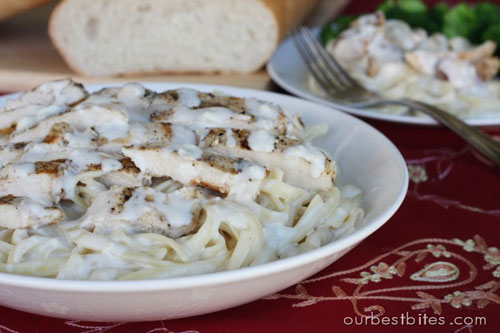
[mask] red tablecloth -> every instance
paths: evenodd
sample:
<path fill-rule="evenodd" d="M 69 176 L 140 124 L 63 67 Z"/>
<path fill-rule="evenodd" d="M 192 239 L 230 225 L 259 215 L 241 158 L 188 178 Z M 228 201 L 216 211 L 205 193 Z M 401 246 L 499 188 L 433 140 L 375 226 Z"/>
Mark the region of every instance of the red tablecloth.
<path fill-rule="evenodd" d="M 411 176 L 410 190 L 401 208 L 387 224 L 334 264 L 309 280 L 259 301 L 222 312 L 186 319 L 141 323 L 97 323 L 52 319 L 0 307 L 0 332 L 158 332 L 329 332 L 333 331 L 346 332 L 497 332 L 500 325 L 500 236 L 500 169 L 492 166 L 447 130 L 442 129 L 370 122 L 397 144 L 407 161 Z M 490 133 L 500 135 L 500 129 L 491 129 Z M 381 316 L 374 318 L 370 313 Z"/>

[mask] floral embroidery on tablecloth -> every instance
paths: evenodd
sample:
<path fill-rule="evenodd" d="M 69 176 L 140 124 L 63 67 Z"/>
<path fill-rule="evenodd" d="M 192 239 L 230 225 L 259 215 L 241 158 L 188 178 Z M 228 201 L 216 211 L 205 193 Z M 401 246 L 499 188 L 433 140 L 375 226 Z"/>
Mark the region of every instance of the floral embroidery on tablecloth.
<path fill-rule="evenodd" d="M 122 322 L 116 323 L 108 323 L 98 324 L 90 323 L 86 324 L 85 322 L 81 321 L 66 321 L 65 324 L 66 325 L 74 328 L 83 329 L 83 331 L 79 331 L 79 333 L 103 333 L 111 330 L 120 326 L 124 326 L 130 324 Z M 154 328 L 144 333 L 201 333 L 197 330 L 177 331 L 173 331 L 165 327 L 158 327 L 159 328 Z M 164 326 L 164 321 L 158 321 L 163 326 Z"/>
<path fill-rule="evenodd" d="M 457 280 L 460 274 L 460 272 L 457 266 L 449 262 L 439 261 L 425 266 L 424 268 L 410 276 L 410 279 L 415 281 L 436 282 L 447 282 Z"/>
<path fill-rule="evenodd" d="M 424 182 L 428 180 L 428 177 L 427 172 L 424 166 L 422 165 L 408 165 L 408 172 L 410 180 L 416 183 Z"/>
<path fill-rule="evenodd" d="M 453 308 L 471 307 L 483 308 L 491 304 L 500 304 L 500 296 L 496 293 L 500 288 L 500 254 L 497 247 L 488 247 L 483 238 L 477 235 L 472 238 L 464 241 L 457 239 L 422 239 L 410 242 L 381 255 L 358 267 L 343 271 L 324 275 L 306 280 L 297 285 L 294 293 L 279 293 L 266 297 L 265 300 L 286 299 L 296 300 L 292 307 L 304 307 L 327 301 L 350 301 L 356 314 L 360 316 L 382 315 L 386 312 L 384 306 L 375 303 L 379 301 L 388 301 L 407 302 L 412 310 L 430 309 L 436 314 L 442 314 L 444 305 Z M 332 295 L 328 296 L 310 294 L 307 285 L 330 278 L 334 283 L 331 288 Z M 482 284 L 475 282 L 480 269 L 492 272 L 492 280 Z M 403 279 L 404 285 L 387 288 L 378 285 L 389 279 Z M 481 254 L 486 263 L 478 269 L 467 256 Z M 412 272 L 407 271 L 410 265 L 424 265 L 419 270 Z M 368 301 L 375 304 L 360 308 L 359 301 Z M 467 267 L 462 275 L 457 265 Z M 415 284 L 419 282 L 426 282 L 426 284 Z"/>
<path fill-rule="evenodd" d="M 464 146 L 462 149 L 456 150 L 445 148 L 423 150 L 418 158 L 410 158 L 406 159 L 410 181 L 410 185 L 407 196 L 420 201 L 431 202 L 447 209 L 452 207 L 477 213 L 500 217 L 500 209 L 485 209 L 476 205 L 472 205 L 462 201 L 442 196 L 435 193 L 427 193 L 421 187 L 427 183 L 435 184 L 447 179 L 454 169 L 455 165 L 459 159 L 471 152 L 480 160 L 488 164 L 492 164 L 488 160 L 481 156 L 468 146 Z"/>

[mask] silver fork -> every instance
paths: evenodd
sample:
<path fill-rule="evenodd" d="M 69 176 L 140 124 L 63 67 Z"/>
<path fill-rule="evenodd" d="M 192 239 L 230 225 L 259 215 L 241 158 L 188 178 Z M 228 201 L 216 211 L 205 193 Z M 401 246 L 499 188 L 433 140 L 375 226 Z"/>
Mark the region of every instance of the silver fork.
<path fill-rule="evenodd" d="M 376 93 L 366 89 L 347 73 L 331 54 L 326 50 L 306 27 L 300 27 L 295 30 L 292 38 L 301 56 L 312 74 L 319 84 L 329 95 L 334 102 L 344 105 L 361 109 L 386 105 L 401 105 L 428 115 L 450 129 L 458 135 L 500 167 L 500 143 L 489 136 L 480 129 L 468 125 L 455 116 L 434 106 L 410 99 L 401 99 L 395 100 L 385 99 Z"/>

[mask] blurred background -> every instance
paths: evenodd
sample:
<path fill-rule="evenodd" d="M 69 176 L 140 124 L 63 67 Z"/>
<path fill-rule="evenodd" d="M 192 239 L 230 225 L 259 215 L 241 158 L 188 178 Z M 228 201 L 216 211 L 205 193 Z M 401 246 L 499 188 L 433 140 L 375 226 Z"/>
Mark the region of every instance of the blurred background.
<path fill-rule="evenodd" d="M 69 68 L 62 56 L 54 46 L 47 32 L 50 14 L 59 1 L 41 0 L 0 0 L 0 91 L 7 92 L 28 89 L 47 80 L 62 78 L 71 76 L 82 83 L 124 81 L 123 77 L 81 75 Z M 357 14 L 374 11 L 383 1 L 377 0 L 243 0 L 245 1 L 258 1 L 282 4 L 282 8 L 292 7 L 306 9 L 306 13 L 294 13 L 293 17 L 289 18 L 293 23 L 304 22 L 311 26 L 320 26 L 340 14 L 347 15 Z M 262 65 L 258 70 L 251 73 L 225 73 L 217 75 L 200 75 L 200 73 L 166 74 L 161 70 L 155 73 L 137 74 L 128 77 L 127 80 L 148 81 L 177 81 L 235 85 L 261 89 L 269 88 L 270 80 Z M 430 0 L 424 2 L 430 6 L 442 1 Z M 452 5 L 461 1 L 444 1 Z M 469 1 L 466 3 L 474 3 L 479 1 Z M 286 31 L 282 31 L 282 35 L 286 35 Z M 500 0 L 490 2 L 500 3 Z"/>

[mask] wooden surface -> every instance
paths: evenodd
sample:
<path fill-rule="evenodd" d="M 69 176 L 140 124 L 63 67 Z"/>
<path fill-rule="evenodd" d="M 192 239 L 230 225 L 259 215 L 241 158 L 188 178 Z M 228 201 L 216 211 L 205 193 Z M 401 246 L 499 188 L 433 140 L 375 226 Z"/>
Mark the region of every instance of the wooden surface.
<path fill-rule="evenodd" d="M 30 89 L 39 84 L 49 80 L 71 77 L 78 82 L 87 83 L 99 82 L 103 83 L 121 81 L 164 81 L 191 82 L 229 85 L 259 89 L 269 89 L 272 83 L 264 69 L 257 73 L 252 74 L 210 75 L 149 75 L 118 77 L 84 77 L 77 75 L 70 70 L 52 45 L 47 33 L 48 18 L 52 9 L 56 2 L 52 3 L 4 21 L 0 21 L 0 92 L 11 92 Z M 348 0 L 325 0 L 319 9 L 320 15 L 313 15 L 313 21 L 309 21 L 310 24 L 318 24 L 325 20 L 324 13 L 336 13 Z"/>

